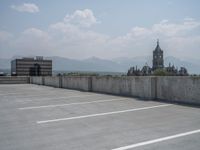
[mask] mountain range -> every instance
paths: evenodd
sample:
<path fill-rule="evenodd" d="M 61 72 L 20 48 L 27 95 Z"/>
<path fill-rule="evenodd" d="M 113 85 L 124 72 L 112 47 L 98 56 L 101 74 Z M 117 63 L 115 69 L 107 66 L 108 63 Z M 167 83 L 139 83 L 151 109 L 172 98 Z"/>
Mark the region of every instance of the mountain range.
<path fill-rule="evenodd" d="M 81 60 L 66 58 L 57 56 L 53 56 L 51 57 L 46 57 L 46 59 L 52 59 L 53 63 L 53 70 L 56 71 L 82 71 L 103 72 L 127 72 L 128 69 L 132 66 L 138 66 L 136 67 L 141 68 L 146 64 L 147 64 L 152 67 L 152 57 L 150 56 L 145 56 L 129 58 L 125 57 L 116 58 L 111 60 L 104 59 L 96 57 L 92 57 L 85 59 Z M 190 60 L 188 59 L 187 61 L 178 59 L 178 58 L 170 56 L 166 57 L 165 56 L 164 62 L 165 60 L 165 66 L 168 66 L 169 63 L 179 68 L 179 67 L 183 66 L 187 68 L 189 73 L 192 74 L 200 74 L 200 60 Z M 0 68 L 1 70 L 10 69 L 10 61 L 16 58 L 19 58 L 19 56 L 15 56 L 15 57 L 8 59 L 4 58 L 0 58 Z"/>

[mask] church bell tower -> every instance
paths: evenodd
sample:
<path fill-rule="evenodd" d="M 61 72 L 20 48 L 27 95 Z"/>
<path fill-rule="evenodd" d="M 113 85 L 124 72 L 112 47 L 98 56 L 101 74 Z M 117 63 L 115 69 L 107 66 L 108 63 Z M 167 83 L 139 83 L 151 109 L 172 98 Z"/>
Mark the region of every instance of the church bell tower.
<path fill-rule="evenodd" d="M 157 40 L 157 45 L 154 51 L 153 52 L 153 67 L 152 68 L 153 70 L 160 69 L 164 68 L 164 63 L 163 54 L 163 50 L 160 48 L 159 44 L 159 40 Z"/>

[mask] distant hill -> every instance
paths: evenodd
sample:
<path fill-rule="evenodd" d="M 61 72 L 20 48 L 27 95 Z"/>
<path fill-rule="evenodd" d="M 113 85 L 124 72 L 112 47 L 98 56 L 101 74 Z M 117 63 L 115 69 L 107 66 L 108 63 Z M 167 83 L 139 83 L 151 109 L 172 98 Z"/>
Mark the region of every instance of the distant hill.
<path fill-rule="evenodd" d="M 122 71 L 122 69 L 121 68 L 117 68 L 119 67 L 118 64 L 112 61 L 108 60 L 101 59 L 99 58 L 93 57 L 83 60 L 78 60 L 66 58 L 54 56 L 55 57 L 49 57 L 50 60 L 51 58 L 53 62 L 53 66 L 54 70 L 59 70 L 82 71 L 102 71 L 115 72 Z"/>
<path fill-rule="evenodd" d="M 146 63 L 150 66 L 152 66 L 152 57 L 150 56 L 137 57 L 129 58 L 123 57 L 110 60 L 103 59 L 96 57 L 91 57 L 87 59 L 81 60 L 71 59 L 62 57 L 54 56 L 52 57 L 47 57 L 48 59 L 52 59 L 53 63 L 53 70 L 68 71 L 83 71 L 104 72 L 127 72 L 128 69 L 132 66 L 136 66 L 136 65 L 140 68 L 146 64 Z M 189 73 L 193 73 L 200 74 L 200 62 L 191 60 L 185 61 L 179 59 L 171 56 L 165 58 L 165 66 L 168 66 L 169 63 L 173 64 L 178 67 L 184 66 L 188 69 Z M 17 58 L 15 57 L 14 57 L 10 59 L 1 59 L 0 57 L 0 70 L 6 69 L 10 69 L 10 62 L 13 58 Z"/>

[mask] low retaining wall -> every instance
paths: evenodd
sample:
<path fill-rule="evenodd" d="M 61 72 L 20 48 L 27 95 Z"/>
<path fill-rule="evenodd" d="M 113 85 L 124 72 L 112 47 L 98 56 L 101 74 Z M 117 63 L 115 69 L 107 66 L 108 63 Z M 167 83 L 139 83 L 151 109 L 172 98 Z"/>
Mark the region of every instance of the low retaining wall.
<path fill-rule="evenodd" d="M 56 88 L 61 87 L 60 82 L 60 77 L 56 77 L 48 76 L 47 77 L 43 77 L 44 79 L 44 85 L 55 87 L 58 87 Z"/>
<path fill-rule="evenodd" d="M 74 76 L 68 76 L 66 77 L 62 77 L 61 82 L 62 85 L 60 86 L 63 88 L 75 89 L 79 90 L 88 91 L 92 91 L 91 84 L 91 82 L 92 78 L 90 77 Z"/>
<path fill-rule="evenodd" d="M 37 76 L 39 77 L 30 77 L 30 83 L 41 85 L 44 85 L 44 78 L 41 76 Z"/>
<path fill-rule="evenodd" d="M 106 93 L 120 95 L 137 97 L 145 99 L 156 99 L 164 101 L 182 102 L 187 103 L 200 104 L 200 78 L 198 77 L 157 77 L 143 76 L 137 77 L 139 76 L 127 77 L 111 77 L 103 76 L 99 77 L 75 76 L 66 76 L 64 77 L 31 77 L 31 83 L 36 84 L 48 85 L 49 86 L 80 90 Z"/>
<path fill-rule="evenodd" d="M 121 95 L 138 97 L 148 99 L 153 99 L 155 98 L 155 94 L 154 89 L 152 92 L 152 87 L 153 89 L 151 82 L 151 77 L 112 77 L 108 77 L 104 76 L 106 77 L 93 77 L 92 80 L 92 91 L 113 94 Z"/>
<path fill-rule="evenodd" d="M 2 76 L 4 77 L 0 77 L 0 84 L 23 84 L 30 83 L 30 78 L 28 77 L 19 77 L 11 76 L 13 77 L 8 77 L 4 76 L 6 77 Z"/>
<path fill-rule="evenodd" d="M 179 102 L 198 104 L 200 104 L 200 77 L 157 77 L 157 85 L 156 89 L 157 93 L 156 94 L 156 98 L 161 100 L 165 100 Z"/>

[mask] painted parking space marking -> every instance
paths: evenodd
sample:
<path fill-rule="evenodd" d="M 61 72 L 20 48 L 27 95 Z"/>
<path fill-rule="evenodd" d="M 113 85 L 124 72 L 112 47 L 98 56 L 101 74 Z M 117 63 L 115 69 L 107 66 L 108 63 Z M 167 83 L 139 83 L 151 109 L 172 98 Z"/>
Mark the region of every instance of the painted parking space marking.
<path fill-rule="evenodd" d="M 117 99 L 108 99 L 104 100 L 90 101 L 83 102 L 69 103 L 62 104 L 48 105 L 39 106 L 27 107 L 17 108 L 20 110 L 27 110 L 34 109 L 47 108 L 60 107 L 64 106 L 77 105 L 89 104 L 96 103 L 100 103 L 107 102 L 116 101 L 128 99 L 129 98 L 119 98 Z"/>
<path fill-rule="evenodd" d="M 74 117 L 62 118 L 55 119 L 49 120 L 37 121 L 38 124 L 50 123 L 54 122 L 65 121 L 79 119 L 88 118 L 101 116 L 110 115 L 123 113 L 137 111 L 150 109 L 164 107 L 170 106 L 173 104 L 164 104 L 162 105 L 157 105 L 146 107 L 137 108 L 124 110 L 118 111 L 109 112 L 103 113 L 94 114 L 79 116 Z"/>
<path fill-rule="evenodd" d="M 10 94 L 5 94 L 1 96 L 8 96 L 18 98 L 28 98 L 35 97 L 44 96 L 48 96 L 51 94 L 45 93 L 38 93 L 40 94 L 37 93 L 33 95 L 34 94 L 30 95 L 29 94 L 31 93 L 10 93 L 12 94 L 8 93 Z"/>
<path fill-rule="evenodd" d="M 117 148 L 111 150 L 126 150 L 134 148 L 143 146 L 156 143 L 165 141 L 173 139 L 182 137 L 194 134 L 200 133 L 200 129 L 196 130 L 195 130 L 187 132 L 182 133 L 169 136 L 165 137 L 152 140 L 142 142 L 130 145 Z"/>
<path fill-rule="evenodd" d="M 15 92 L 15 93 L 0 93 L 0 96 L 14 96 L 18 98 L 35 97 L 35 96 L 37 97 L 37 96 L 48 96 L 49 94 L 44 92 L 39 92 L 39 93 L 36 93 L 34 94 L 33 92 L 30 93 L 30 91 L 27 91 L 27 93 L 25 93 L 24 92 L 23 93 L 19 91 L 19 92 Z M 65 91 L 65 94 L 81 94 L 82 92 L 71 92 L 71 91 Z M 54 94 L 55 92 L 50 92 Z M 31 93 L 33 93 L 32 95 Z M 29 94 L 31 94 L 30 96 Z M 88 94 L 87 95 L 88 95 Z M 95 95 L 95 94 L 94 95 Z"/>
<path fill-rule="evenodd" d="M 94 96 L 90 94 L 91 95 L 75 95 L 69 96 L 59 97 L 51 98 L 53 97 L 49 98 L 45 98 L 31 99 L 20 100 L 17 102 L 28 102 L 42 100 L 56 100 L 63 99 L 74 98 L 78 98 L 85 97 Z"/>
<path fill-rule="evenodd" d="M 20 93 L 0 93 L 0 96 L 5 96 L 14 95 L 15 97 L 15 94 L 22 94 Z"/>

